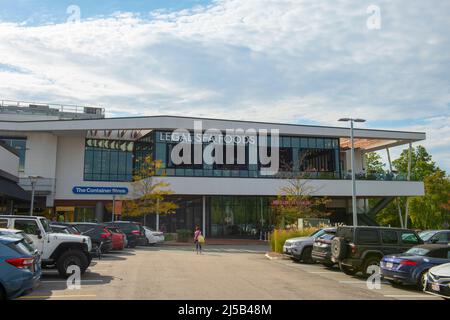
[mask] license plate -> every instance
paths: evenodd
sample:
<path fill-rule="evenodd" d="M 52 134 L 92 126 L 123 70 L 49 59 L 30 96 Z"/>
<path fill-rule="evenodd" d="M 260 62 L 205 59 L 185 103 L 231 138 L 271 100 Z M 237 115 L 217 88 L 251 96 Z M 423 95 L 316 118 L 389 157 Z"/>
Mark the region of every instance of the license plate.
<path fill-rule="evenodd" d="M 387 262 L 386 264 L 386 268 L 391 269 L 393 268 L 393 263 L 391 262 Z"/>
<path fill-rule="evenodd" d="M 440 287 L 438 283 L 432 283 L 431 286 L 432 290 L 435 291 L 439 292 L 440 291 Z"/>

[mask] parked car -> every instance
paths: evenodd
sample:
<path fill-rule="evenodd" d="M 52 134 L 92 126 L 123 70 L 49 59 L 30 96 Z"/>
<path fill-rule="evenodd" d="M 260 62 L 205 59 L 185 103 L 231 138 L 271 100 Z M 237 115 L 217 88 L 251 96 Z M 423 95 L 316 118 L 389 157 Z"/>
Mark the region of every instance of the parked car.
<path fill-rule="evenodd" d="M 293 238 L 286 240 L 283 246 L 283 253 L 288 256 L 297 261 L 301 261 L 307 263 L 312 263 L 313 261 L 311 254 L 313 245 L 315 239 L 323 235 L 328 232 L 333 232 L 334 228 L 326 228 L 324 229 L 320 229 L 314 232 L 310 235 L 306 237 L 299 237 Z"/>
<path fill-rule="evenodd" d="M 23 238 L 28 245 L 37 250 L 32 240 L 26 233 L 21 230 L 11 229 L 0 228 L 0 235 L 15 235 L 19 237 L 19 238 Z"/>
<path fill-rule="evenodd" d="M 348 226 L 342 226 L 337 229 L 336 235 L 332 241 L 331 247 L 332 253 L 332 261 L 338 263 L 341 270 L 346 274 L 353 275 L 361 271 L 366 276 L 372 274 L 372 266 L 379 266 L 383 256 L 393 254 L 405 252 L 414 246 L 424 243 L 416 232 L 412 230 L 396 228 L 357 226 L 358 227 Z"/>
<path fill-rule="evenodd" d="M 448 244 L 450 244 L 450 230 L 427 230 L 419 233 L 419 235 L 424 242 L 427 243 Z"/>
<path fill-rule="evenodd" d="M 28 244 L 20 235 L 0 235 L 0 300 L 16 298 L 34 289 L 39 283 L 41 275 L 41 264 L 39 252 Z"/>
<path fill-rule="evenodd" d="M 92 248 L 91 238 L 80 235 L 58 234 L 52 233 L 50 227 L 50 221 L 45 218 L 40 216 L 0 215 L 0 223 L 10 229 L 16 229 L 21 230 L 29 236 L 33 242 L 35 248 L 37 248 L 41 254 L 41 263 L 43 267 L 51 268 L 56 267 L 61 277 L 67 277 L 71 274 L 67 270 L 70 265 L 77 265 L 80 269 L 82 275 L 90 264 L 92 259 L 90 252 Z"/>
<path fill-rule="evenodd" d="M 128 247 L 133 248 L 139 245 L 144 245 L 146 242 L 146 240 L 143 227 L 140 223 L 127 221 L 115 221 L 106 223 L 104 225 L 116 227 L 126 234 L 128 242 Z"/>
<path fill-rule="evenodd" d="M 51 223 L 50 228 L 53 233 L 60 233 L 69 234 L 73 234 L 69 227 L 61 225 L 56 225 L 52 224 Z"/>
<path fill-rule="evenodd" d="M 148 245 L 151 244 L 155 244 L 159 243 L 164 242 L 164 233 L 153 230 L 151 228 L 144 226 L 143 227 L 145 234 L 146 240 L 146 244 Z"/>
<path fill-rule="evenodd" d="M 99 248 L 102 253 L 107 253 L 112 250 L 113 245 L 112 242 L 112 234 L 105 225 L 97 223 L 81 222 L 75 222 L 71 224 L 75 226 L 82 232 L 82 235 L 89 236 L 93 244 L 93 250 L 95 251 Z"/>
<path fill-rule="evenodd" d="M 450 299 L 450 263 L 446 263 L 438 266 L 436 266 L 430 269 L 427 274 L 425 287 L 424 292 L 428 293 L 442 297 L 446 299 Z"/>
<path fill-rule="evenodd" d="M 110 226 L 107 226 L 108 231 L 110 231 L 112 235 L 112 249 L 115 250 L 123 250 L 125 246 L 124 238 L 125 239 L 126 239 L 126 235 L 118 228 Z"/>
<path fill-rule="evenodd" d="M 76 226 L 71 224 L 72 223 L 58 222 L 51 222 L 51 227 L 55 226 L 66 227 L 70 234 L 80 235 L 82 234 L 81 230 L 79 230 Z M 66 233 L 65 231 L 64 233 Z"/>
<path fill-rule="evenodd" d="M 322 235 L 316 238 L 313 244 L 313 247 L 311 255 L 314 262 L 321 263 L 327 267 L 331 267 L 335 265 L 335 262 L 332 261 L 331 246 L 332 240 L 335 236 L 336 232 L 336 228 L 332 228 L 334 229 L 329 229 Z"/>
<path fill-rule="evenodd" d="M 428 244 L 423 245 L 415 246 L 402 254 L 392 255 L 388 255 L 383 258 L 380 265 L 381 273 L 382 277 L 392 283 L 399 283 L 409 285 L 416 285 L 421 290 L 423 290 L 426 282 L 426 275 L 429 269 L 435 266 L 450 262 L 450 245 Z"/>

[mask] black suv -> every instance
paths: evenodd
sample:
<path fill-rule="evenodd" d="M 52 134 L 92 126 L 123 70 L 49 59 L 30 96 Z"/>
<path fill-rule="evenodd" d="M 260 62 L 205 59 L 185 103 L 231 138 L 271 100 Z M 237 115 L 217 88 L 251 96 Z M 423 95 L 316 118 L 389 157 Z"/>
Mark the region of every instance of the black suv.
<path fill-rule="evenodd" d="M 93 251 L 97 251 L 99 247 L 102 253 L 107 253 L 112 250 L 112 234 L 107 229 L 104 225 L 96 223 L 80 222 L 75 222 L 70 224 L 77 227 L 82 233 L 82 234 L 90 237 L 92 241 L 93 247 Z"/>
<path fill-rule="evenodd" d="M 336 234 L 331 243 L 332 259 L 334 262 L 338 263 L 341 270 L 348 275 L 353 275 L 360 271 L 366 276 L 374 273 L 368 268 L 375 265 L 379 266 L 381 260 L 384 255 L 402 253 L 406 251 L 410 248 L 419 244 L 423 244 L 423 240 L 418 235 L 415 231 L 406 229 L 381 227 L 362 227 L 344 226 L 338 228 Z"/>
<path fill-rule="evenodd" d="M 126 235 L 128 243 L 128 247 L 133 248 L 139 245 L 144 245 L 146 241 L 145 232 L 141 224 L 136 222 L 126 221 L 115 221 L 106 223 L 104 225 L 119 228 Z"/>

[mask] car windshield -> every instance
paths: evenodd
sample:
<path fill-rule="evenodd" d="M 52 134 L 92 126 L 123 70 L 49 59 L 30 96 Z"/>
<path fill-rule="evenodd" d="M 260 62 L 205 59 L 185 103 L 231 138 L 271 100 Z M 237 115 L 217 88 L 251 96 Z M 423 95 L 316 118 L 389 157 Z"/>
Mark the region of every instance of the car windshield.
<path fill-rule="evenodd" d="M 326 233 L 327 232 L 323 229 L 320 229 L 316 231 L 311 234 L 310 237 L 319 237 Z"/>
<path fill-rule="evenodd" d="M 408 255 L 425 256 L 431 251 L 428 249 L 418 247 L 414 247 L 405 252 Z"/>
<path fill-rule="evenodd" d="M 45 231 L 45 232 L 50 233 L 51 231 L 50 225 L 49 221 L 45 218 L 41 218 L 40 221 Z"/>
<path fill-rule="evenodd" d="M 424 231 L 419 233 L 420 238 L 424 241 L 427 241 L 431 239 L 436 233 L 436 231 Z"/>

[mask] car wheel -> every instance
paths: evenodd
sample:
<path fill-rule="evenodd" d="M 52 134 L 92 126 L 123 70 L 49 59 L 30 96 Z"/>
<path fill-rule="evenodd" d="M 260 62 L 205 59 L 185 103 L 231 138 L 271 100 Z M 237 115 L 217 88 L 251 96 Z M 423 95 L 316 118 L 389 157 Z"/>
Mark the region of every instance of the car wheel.
<path fill-rule="evenodd" d="M 364 271 L 364 275 L 368 277 L 374 273 L 370 270 L 369 269 L 374 266 L 380 267 L 380 258 L 376 257 L 370 257 L 365 260 L 363 269 Z"/>
<path fill-rule="evenodd" d="M 346 274 L 346 275 L 350 275 L 352 276 L 356 274 L 359 271 L 351 267 L 344 265 L 340 263 L 339 266 L 340 270 Z"/>
<path fill-rule="evenodd" d="M 148 246 L 150 245 L 150 243 L 148 239 L 149 238 L 146 238 L 145 245 Z"/>
<path fill-rule="evenodd" d="M 66 278 L 72 275 L 67 270 L 70 266 L 75 265 L 79 267 L 82 275 L 88 267 L 88 260 L 86 256 L 82 251 L 78 250 L 68 250 L 61 255 L 57 261 L 56 265 L 60 276 Z"/>
<path fill-rule="evenodd" d="M 420 274 L 419 279 L 417 285 L 418 289 L 422 291 L 425 289 L 426 282 L 427 276 L 427 274 L 428 270 L 425 270 Z"/>
<path fill-rule="evenodd" d="M 303 249 L 301 257 L 302 262 L 309 264 L 313 263 L 314 262 L 311 256 L 312 250 L 312 248 L 311 247 L 307 247 Z"/>

